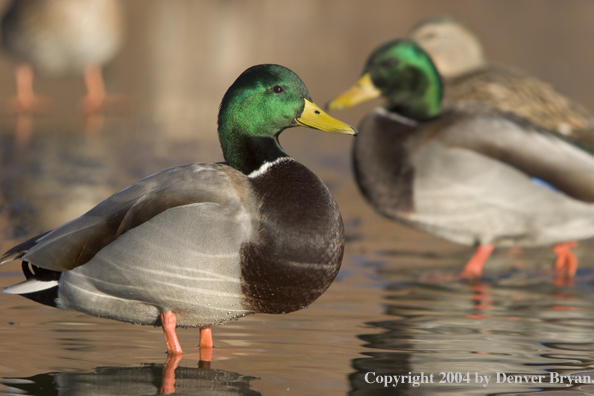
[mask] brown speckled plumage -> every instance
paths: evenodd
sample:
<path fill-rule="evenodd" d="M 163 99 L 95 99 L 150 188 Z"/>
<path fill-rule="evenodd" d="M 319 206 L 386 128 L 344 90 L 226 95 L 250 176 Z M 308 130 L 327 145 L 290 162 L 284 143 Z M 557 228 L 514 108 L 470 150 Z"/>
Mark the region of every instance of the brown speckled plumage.
<path fill-rule="evenodd" d="M 489 64 L 485 61 L 480 42 L 474 33 L 458 21 L 450 17 L 438 17 L 425 20 L 411 30 L 408 36 L 419 43 L 432 58 L 444 81 L 444 106 L 460 109 L 467 109 L 476 102 L 506 112 L 511 112 L 530 121 L 535 124 L 575 138 L 594 147 L 594 123 L 591 113 L 578 103 L 568 98 L 556 90 L 552 85 L 528 74 L 506 66 Z"/>
<path fill-rule="evenodd" d="M 592 119 L 590 113 L 580 104 L 567 98 L 558 92 L 549 84 L 537 78 L 512 69 L 499 66 L 492 65 L 445 81 L 444 106 L 449 107 L 465 108 L 477 102 L 507 112 L 517 114 L 542 127 L 579 138 L 586 139 L 591 146 L 594 141 L 594 134 L 590 131 Z"/>

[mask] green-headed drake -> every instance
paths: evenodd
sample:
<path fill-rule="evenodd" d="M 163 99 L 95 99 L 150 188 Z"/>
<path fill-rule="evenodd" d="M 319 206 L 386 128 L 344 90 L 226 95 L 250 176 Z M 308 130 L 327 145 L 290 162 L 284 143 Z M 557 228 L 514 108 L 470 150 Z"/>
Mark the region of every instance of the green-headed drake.
<path fill-rule="evenodd" d="M 126 322 L 163 326 L 169 354 L 178 355 L 182 353 L 175 331 L 176 327 L 200 327 L 201 347 L 212 347 L 211 327 L 254 313 L 282 314 L 306 308 L 329 287 L 340 268 L 344 246 L 343 225 L 339 209 L 328 189 L 316 175 L 285 153 L 277 137 L 286 128 L 304 126 L 333 133 L 356 135 L 355 129 L 327 115 L 312 102 L 306 86 L 297 75 L 285 67 L 270 64 L 251 67 L 241 74 L 224 95 L 218 118 L 218 132 L 226 163 L 194 163 L 165 170 L 134 183 L 113 195 L 82 216 L 10 249 L 1 259 L 0 264 L 20 258 L 26 281 L 4 289 L 5 293 L 21 295 L 44 304 Z"/>
<path fill-rule="evenodd" d="M 419 44 L 431 57 L 444 81 L 444 107 L 456 106 L 462 109 L 477 102 L 507 112 L 511 112 L 548 129 L 576 138 L 594 148 L 594 122 L 592 116 L 583 106 L 559 93 L 549 84 L 535 77 L 509 67 L 487 63 L 480 41 L 472 31 L 454 18 L 446 16 L 439 16 L 422 21 L 409 32 L 408 37 Z"/>
<path fill-rule="evenodd" d="M 437 70 L 428 54 L 412 40 L 395 40 L 384 44 L 374 51 L 368 60 L 361 78 L 352 88 L 329 103 L 328 109 L 345 108 L 374 97 L 383 96 L 387 101 L 386 105 L 375 110 L 362 121 L 353 152 L 355 174 L 360 190 L 369 202 L 382 214 L 456 243 L 480 246 L 460 276 L 473 277 L 481 275 L 483 264 L 495 246 L 534 246 L 557 244 L 557 268 L 565 267 L 565 274 L 572 278 L 578 265 L 569 248 L 572 244 L 564 242 L 594 237 L 594 156 L 557 133 L 549 131 L 516 116 L 483 106 L 476 106 L 472 109 L 453 109 L 442 111 L 442 83 Z M 552 188 L 533 182 L 535 177 L 549 184 Z"/>

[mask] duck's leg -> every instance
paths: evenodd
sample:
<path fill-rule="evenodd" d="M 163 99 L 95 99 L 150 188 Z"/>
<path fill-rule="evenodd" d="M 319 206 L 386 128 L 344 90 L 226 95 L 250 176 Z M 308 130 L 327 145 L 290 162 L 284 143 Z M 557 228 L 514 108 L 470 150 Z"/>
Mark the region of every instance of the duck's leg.
<path fill-rule="evenodd" d="M 168 312 L 162 312 L 161 317 L 162 325 L 166 340 L 167 348 L 167 353 L 173 355 L 179 355 L 183 354 L 182 349 L 176 334 L 176 317 L 174 313 Z"/>
<path fill-rule="evenodd" d="M 17 113 L 31 113 L 35 112 L 42 113 L 49 112 L 50 108 L 50 101 L 47 99 L 36 95 L 33 90 L 33 76 L 34 76 L 32 67 L 28 63 L 23 63 L 16 67 L 16 75 L 17 95 L 12 104 L 13 111 Z"/>
<path fill-rule="evenodd" d="M 82 99 L 82 106 L 85 113 L 91 115 L 104 112 L 106 110 L 114 110 L 116 111 L 125 109 L 125 101 L 122 97 L 115 95 L 108 95 L 106 92 L 101 70 L 100 67 L 94 65 L 90 65 L 85 68 L 84 75 L 84 79 L 87 93 Z"/>
<path fill-rule="evenodd" d="M 175 371 L 182 357 L 181 355 L 174 355 L 168 354 L 167 360 L 163 370 L 163 375 L 160 393 L 163 394 L 173 394 L 175 391 Z"/>
<path fill-rule="evenodd" d="M 106 97 L 104 82 L 102 77 L 102 73 L 100 68 L 96 66 L 86 66 L 84 73 L 84 79 L 87 92 L 86 96 L 82 100 L 82 105 L 85 112 L 90 114 L 102 111 Z"/>
<path fill-rule="evenodd" d="M 212 335 L 212 331 L 210 327 L 200 328 L 200 345 L 199 343 L 200 351 L 200 355 L 199 368 L 210 368 L 210 362 L 212 359 L 212 350 L 213 346 Z"/>
<path fill-rule="evenodd" d="M 490 256 L 494 248 L 494 244 L 490 244 L 486 245 L 479 245 L 476 251 L 466 265 L 464 269 L 461 273 L 457 275 L 456 279 L 472 279 L 479 278 L 482 273 L 482 269 L 486 261 Z"/>
<path fill-rule="evenodd" d="M 553 250 L 556 255 L 555 268 L 557 275 L 555 280 L 555 284 L 560 285 L 569 285 L 571 284 L 577 270 L 578 265 L 576 255 L 570 250 L 578 245 L 575 241 L 568 242 L 557 244 L 553 246 Z"/>

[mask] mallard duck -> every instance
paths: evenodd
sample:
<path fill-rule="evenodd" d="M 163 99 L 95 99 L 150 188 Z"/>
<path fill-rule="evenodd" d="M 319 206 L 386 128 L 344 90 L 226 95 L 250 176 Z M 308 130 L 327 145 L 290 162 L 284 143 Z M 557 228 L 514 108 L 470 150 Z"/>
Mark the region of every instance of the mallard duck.
<path fill-rule="evenodd" d="M 556 244 L 557 268 L 565 267 L 567 278 L 574 275 L 578 263 L 570 249 L 571 241 L 594 236 L 594 159 L 592 153 L 561 136 L 514 115 L 476 104 L 473 108 L 442 110 L 442 84 L 438 71 L 428 54 L 415 42 L 408 40 L 395 40 L 384 44 L 374 51 L 368 60 L 361 78 L 352 88 L 329 103 L 328 109 L 346 108 L 371 98 L 383 96 L 388 104 L 375 110 L 363 120 L 359 128 L 360 136 L 355 142 L 353 155 L 356 180 L 363 195 L 379 213 L 416 228 L 457 243 L 468 245 L 478 244 L 477 250 L 460 277 L 475 277 L 481 274 L 483 265 L 495 246 L 536 246 Z M 550 186 L 534 183 L 532 177 L 545 181 Z"/>
<path fill-rule="evenodd" d="M 408 37 L 419 44 L 431 57 L 444 81 L 444 94 L 443 103 L 444 107 L 456 107 L 463 108 L 477 102 L 507 112 L 511 112 L 545 128 L 576 138 L 594 148 L 594 125 L 592 116 L 583 106 L 559 93 L 549 84 L 535 77 L 509 67 L 487 63 L 480 41 L 473 32 L 457 20 L 447 16 L 439 16 L 422 21 L 409 32 Z"/>
<path fill-rule="evenodd" d="M 123 34 L 123 18 L 118 0 L 13 0 L 9 5 L 1 23 L 3 48 L 22 62 L 17 69 L 17 97 L 15 101 L 15 111 L 24 112 L 45 111 L 48 107 L 48 101 L 33 94 L 33 69 L 39 69 L 45 72 L 57 74 L 72 72 L 77 73 L 83 72 L 87 91 L 82 103 L 86 112 L 95 112 L 102 108 L 106 100 L 106 95 L 100 67 L 114 56 L 121 44 Z"/>
<path fill-rule="evenodd" d="M 18 294 L 48 305 L 121 321 L 163 327 L 169 354 L 180 355 L 182 351 L 175 331 L 176 327 L 200 327 L 202 348 L 212 347 L 211 327 L 254 313 L 282 314 L 305 308 L 318 298 L 330 285 L 340 268 L 344 246 L 343 225 L 339 209 L 328 189 L 315 174 L 286 154 L 279 143 L 278 136 L 286 128 L 302 126 L 334 133 L 356 135 L 356 129 L 329 116 L 313 103 L 305 86 L 297 75 L 285 67 L 269 64 L 251 67 L 238 77 L 223 97 L 218 118 L 218 134 L 226 163 L 195 163 L 164 170 L 130 185 L 102 202 L 82 216 L 10 249 L 0 260 L 0 265 L 20 258 L 26 281 L 4 289 L 3 293 Z"/>

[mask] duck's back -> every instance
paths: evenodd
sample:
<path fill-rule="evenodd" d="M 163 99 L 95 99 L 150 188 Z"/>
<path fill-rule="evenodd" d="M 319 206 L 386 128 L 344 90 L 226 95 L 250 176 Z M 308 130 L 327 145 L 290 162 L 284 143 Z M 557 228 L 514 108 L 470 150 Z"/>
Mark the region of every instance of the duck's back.
<path fill-rule="evenodd" d="M 86 66 L 91 65 L 98 66 L 109 60 L 119 48 L 122 40 L 123 18 L 118 0 L 14 0 L 2 20 L 2 46 L 18 58 L 31 63 L 36 67 L 52 73 L 79 72 Z"/>
<path fill-rule="evenodd" d="M 513 113 L 547 129 L 583 139 L 594 148 L 594 134 L 592 130 L 594 126 L 592 116 L 582 105 L 566 97 L 557 91 L 549 84 L 537 78 L 504 66 L 490 65 L 445 80 L 444 106 L 463 110 L 477 103 L 505 112 Z"/>

